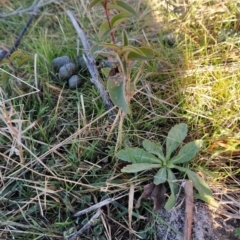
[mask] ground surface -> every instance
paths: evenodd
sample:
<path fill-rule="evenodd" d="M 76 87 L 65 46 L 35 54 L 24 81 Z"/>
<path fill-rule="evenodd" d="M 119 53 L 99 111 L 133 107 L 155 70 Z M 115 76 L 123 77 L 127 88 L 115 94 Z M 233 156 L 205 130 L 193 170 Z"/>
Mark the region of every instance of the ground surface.
<path fill-rule="evenodd" d="M 96 211 L 90 212 L 79 217 L 72 217 L 75 213 L 110 198 L 114 198 L 113 202 L 101 208 L 103 212 L 94 225 L 82 233 L 79 239 L 119 240 L 128 239 L 154 239 L 157 233 L 166 230 L 156 230 L 154 226 L 159 224 L 159 217 L 154 213 L 152 201 L 143 200 L 139 209 L 134 207 L 145 185 L 153 181 L 154 170 L 140 172 L 136 174 L 122 173 L 121 170 L 126 164 L 115 157 L 118 138 L 118 126 L 114 127 L 107 114 L 99 92 L 91 82 L 89 74 L 78 71 L 84 81 L 84 85 L 76 90 L 69 89 L 66 81 L 61 81 L 56 75 L 52 66 L 52 60 L 58 56 L 68 55 L 74 63 L 84 50 L 65 11 L 71 10 L 80 23 L 96 53 L 96 47 L 101 42 L 110 42 L 111 38 L 99 38 L 99 29 L 104 17 L 104 11 L 97 6 L 90 10 L 86 7 L 89 1 L 82 0 L 54 1 L 39 1 L 44 5 L 37 13 L 18 47 L 11 57 L 0 63 L 0 239 L 51 240 L 69 239 L 70 235 L 86 225 Z M 123 126 L 123 146 L 141 147 L 144 139 L 163 144 L 170 128 L 178 123 L 183 122 L 188 125 L 188 136 L 183 144 L 200 138 L 205 143 L 200 152 L 191 162 L 181 165 L 194 171 L 207 182 L 220 206 L 217 212 L 222 218 L 211 216 L 203 204 L 196 205 L 196 212 L 202 213 L 195 216 L 195 228 L 202 220 L 214 218 L 206 230 L 201 223 L 200 229 L 219 239 L 231 239 L 240 234 L 240 114 L 240 90 L 239 86 L 240 72 L 240 5 L 238 0 L 212 0 L 166 1 L 158 0 L 140 1 L 128 0 L 137 12 L 137 17 L 122 23 L 116 34 L 117 41 L 121 41 L 121 30 L 125 29 L 130 38 L 135 43 L 153 48 L 156 55 L 154 59 L 145 63 L 143 67 L 138 61 L 134 66 L 131 77 L 139 77 L 135 95 L 131 101 L 132 115 L 126 117 Z M 0 0 L 0 49 L 9 50 L 34 9 L 30 0 L 18 1 Z M 181 228 L 178 224 L 184 222 L 183 209 L 181 204 L 172 211 L 179 210 L 179 220 L 176 229 Z M 180 180 L 186 178 L 185 174 L 175 173 Z M 168 218 L 172 216 L 161 210 Z M 104 85 L 107 86 L 107 80 L 103 79 Z"/>

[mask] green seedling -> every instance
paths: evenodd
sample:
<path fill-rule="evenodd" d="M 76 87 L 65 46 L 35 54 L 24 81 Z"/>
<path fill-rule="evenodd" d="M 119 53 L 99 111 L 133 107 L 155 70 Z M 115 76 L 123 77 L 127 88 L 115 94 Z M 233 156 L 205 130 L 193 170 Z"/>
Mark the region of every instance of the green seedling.
<path fill-rule="evenodd" d="M 128 165 L 121 170 L 123 172 L 134 173 L 155 168 L 159 169 L 154 177 L 154 184 L 159 185 L 167 182 L 169 186 L 171 193 L 165 205 L 165 209 L 170 209 L 174 207 L 176 202 L 176 196 L 179 191 L 179 187 L 177 183 L 177 180 L 174 169 L 187 175 L 193 184 L 198 193 L 196 196 L 200 199 L 212 205 L 216 206 L 211 190 L 205 180 L 200 177 L 194 172 L 190 170 L 188 166 L 182 165 L 193 160 L 201 148 L 203 143 L 202 140 L 191 141 L 180 148 L 184 139 L 186 138 L 188 129 L 186 124 L 181 123 L 171 128 L 166 139 L 166 150 L 165 155 L 161 145 L 152 142 L 148 140 L 143 140 L 143 148 L 128 148 L 120 150 L 116 154 L 117 158 L 132 163 L 131 165 Z"/>
<path fill-rule="evenodd" d="M 132 65 L 133 61 L 140 61 L 153 59 L 154 55 L 154 51 L 149 47 L 137 47 L 130 45 L 128 36 L 125 30 L 122 30 L 122 35 L 121 44 L 117 43 L 115 33 L 121 29 L 119 25 L 130 20 L 128 19 L 131 17 L 137 16 L 137 14 L 133 8 L 128 4 L 122 1 L 110 0 L 92 0 L 89 6 L 90 8 L 99 3 L 104 9 L 105 16 L 106 20 L 102 23 L 99 29 L 99 38 L 102 39 L 109 35 L 111 43 L 101 42 L 100 45 L 103 48 L 108 50 L 107 55 L 108 58 L 117 63 L 116 66 L 117 70 L 114 74 L 107 72 L 107 79 L 108 77 L 107 87 L 110 97 L 113 103 L 121 110 L 126 114 L 130 114 L 130 101 L 135 91 L 135 85 L 138 79 L 131 79 L 131 72 L 133 64 Z M 113 12 L 113 14 L 109 13 Z"/>

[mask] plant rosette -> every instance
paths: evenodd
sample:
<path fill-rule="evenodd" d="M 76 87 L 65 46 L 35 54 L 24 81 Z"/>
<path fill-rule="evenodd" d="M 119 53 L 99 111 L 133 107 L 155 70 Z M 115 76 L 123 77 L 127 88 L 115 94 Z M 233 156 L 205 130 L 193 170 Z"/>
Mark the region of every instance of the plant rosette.
<path fill-rule="evenodd" d="M 120 150 L 116 153 L 116 157 L 124 161 L 133 163 L 121 169 L 122 172 L 130 173 L 134 173 L 142 171 L 149 170 L 154 168 L 159 169 L 155 175 L 153 181 L 155 185 L 163 184 L 167 182 L 169 186 L 171 193 L 165 205 L 166 210 L 172 209 L 175 205 L 176 201 L 176 197 L 179 191 L 179 187 L 177 183 L 177 179 L 173 170 L 174 169 L 188 176 L 188 179 L 192 181 L 193 185 L 198 193 L 194 196 L 214 206 L 218 206 L 214 199 L 211 191 L 206 181 L 200 177 L 194 172 L 187 167 L 183 166 L 184 163 L 188 163 L 195 157 L 202 147 L 203 141 L 199 140 L 192 141 L 182 146 L 178 152 L 177 151 L 180 146 L 187 135 L 188 130 L 186 123 L 180 123 L 171 128 L 166 139 L 166 152 L 164 155 L 162 145 L 154 143 L 148 140 L 143 140 L 143 148 L 128 148 Z"/>

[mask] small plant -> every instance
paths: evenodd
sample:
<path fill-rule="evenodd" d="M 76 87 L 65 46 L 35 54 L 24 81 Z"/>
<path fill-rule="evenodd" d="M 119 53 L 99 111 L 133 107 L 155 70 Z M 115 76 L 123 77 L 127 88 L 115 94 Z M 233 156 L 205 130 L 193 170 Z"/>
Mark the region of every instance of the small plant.
<path fill-rule="evenodd" d="M 131 73 L 135 61 L 141 61 L 153 59 L 154 55 L 154 50 L 150 47 L 137 47 L 130 45 L 128 36 L 125 30 L 122 30 L 122 35 L 121 44 L 117 43 L 115 35 L 116 31 L 120 29 L 120 24 L 127 21 L 132 16 L 137 16 L 137 14 L 131 6 L 123 1 L 115 0 L 92 0 L 89 5 L 91 9 L 95 4 L 100 4 L 104 10 L 106 20 L 101 25 L 99 29 L 99 38 L 102 39 L 109 35 L 111 43 L 101 42 L 100 46 L 108 50 L 102 55 L 107 55 L 109 62 L 115 63 L 116 68 L 102 70 L 107 79 L 107 89 L 112 101 L 119 109 L 116 120 L 120 117 L 118 133 L 118 142 L 116 145 L 116 150 L 122 142 L 122 127 L 126 114 L 131 114 L 130 102 L 135 92 L 135 87 L 141 73 L 141 69 L 133 80 Z"/>
<path fill-rule="evenodd" d="M 127 114 L 130 113 L 130 109 L 129 104 L 135 90 L 135 85 L 138 79 L 131 79 L 131 72 L 134 60 L 149 60 L 153 58 L 154 54 L 153 50 L 149 47 L 137 47 L 130 45 L 129 40 L 127 34 L 125 30 L 122 31 L 122 37 L 121 44 L 117 44 L 115 33 L 119 27 L 119 25 L 125 21 L 127 21 L 129 17 L 137 15 L 134 9 L 128 4 L 122 1 L 112 0 L 92 0 L 89 6 L 90 8 L 97 4 L 101 4 L 104 9 L 106 20 L 101 25 L 99 29 L 99 38 L 101 39 L 105 37 L 109 34 L 110 35 L 111 43 L 101 42 L 100 45 L 108 50 L 107 55 L 110 61 L 116 63 L 116 73 L 110 73 L 110 70 L 105 72 L 106 77 L 108 77 L 107 88 L 111 99 L 113 103 Z M 117 13 L 110 17 L 110 11 Z"/>
<path fill-rule="evenodd" d="M 202 141 L 198 140 L 190 142 L 182 146 L 178 153 L 174 154 L 183 141 L 187 135 L 187 124 L 181 123 L 171 128 L 166 139 L 166 153 L 164 154 L 163 150 L 161 145 L 152 142 L 148 140 L 143 140 L 143 148 L 128 148 L 118 151 L 116 155 L 120 160 L 131 162 L 132 164 L 127 166 L 122 169 L 122 172 L 135 173 L 141 171 L 148 170 L 154 168 L 159 168 L 158 172 L 154 175 L 154 184 L 158 185 L 167 182 L 170 188 L 171 194 L 168 199 L 165 205 L 165 209 L 170 209 L 174 207 L 176 200 L 176 195 L 178 194 L 179 188 L 176 182 L 176 177 L 173 168 L 187 175 L 192 182 L 198 193 L 197 197 L 213 205 L 216 205 L 211 191 L 207 183 L 200 177 L 194 172 L 189 169 L 188 166 L 183 167 L 182 164 L 187 163 L 193 159 L 199 151 L 202 145 Z"/>

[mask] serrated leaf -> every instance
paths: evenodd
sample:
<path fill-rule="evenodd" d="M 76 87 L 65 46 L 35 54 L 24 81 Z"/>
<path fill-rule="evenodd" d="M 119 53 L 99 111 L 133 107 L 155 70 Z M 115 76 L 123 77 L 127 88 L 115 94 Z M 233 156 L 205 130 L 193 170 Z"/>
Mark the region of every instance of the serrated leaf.
<path fill-rule="evenodd" d="M 172 153 L 173 153 L 186 137 L 187 135 L 187 130 L 188 132 L 187 125 L 184 123 L 180 123 L 171 128 L 166 139 L 166 159 L 169 159 Z"/>
<path fill-rule="evenodd" d="M 152 154 L 147 152 L 143 149 L 139 148 L 125 148 L 127 149 L 123 149 L 116 153 L 116 157 L 124 161 L 126 161 L 134 163 L 153 163 L 160 164 L 159 167 L 161 167 L 161 160 L 156 157 Z"/>
<path fill-rule="evenodd" d="M 134 163 L 136 164 L 127 165 L 127 166 L 122 168 L 121 171 L 122 172 L 134 173 L 142 171 L 149 170 L 155 168 L 159 168 L 159 164 L 155 164 L 143 163 Z"/>
<path fill-rule="evenodd" d="M 123 46 L 128 46 L 129 44 L 129 42 L 127 34 L 125 30 L 123 30 L 122 35 L 122 40 Z"/>
<path fill-rule="evenodd" d="M 129 13 L 124 12 L 120 12 L 122 13 L 119 13 L 115 15 L 111 18 L 110 23 L 112 28 L 117 27 L 121 22 L 126 21 L 126 20 L 129 16 Z"/>
<path fill-rule="evenodd" d="M 213 197 L 212 191 L 210 189 L 206 181 L 200 177 L 194 172 L 188 169 L 186 172 L 187 176 L 188 174 L 189 181 L 190 179 L 193 183 L 193 185 L 197 190 L 201 199 L 210 204 L 214 206 L 217 204 Z"/>
<path fill-rule="evenodd" d="M 162 146 L 158 144 L 155 144 L 155 143 L 148 140 L 144 140 L 143 142 L 143 146 L 145 150 L 149 152 L 158 156 L 158 158 L 159 158 L 163 161 L 165 161 L 165 157 L 163 153 Z"/>
<path fill-rule="evenodd" d="M 112 101 L 116 106 L 120 108 L 126 113 L 130 113 L 130 109 L 125 99 L 125 92 L 124 81 L 124 77 L 119 74 L 117 74 L 113 76 L 109 76 L 107 82 L 107 89 L 109 93 L 110 97 Z"/>
<path fill-rule="evenodd" d="M 201 140 L 197 140 L 188 143 L 182 147 L 177 155 L 170 160 L 171 163 L 174 164 L 185 163 L 193 159 L 199 151 L 201 147 L 203 142 Z"/>
<path fill-rule="evenodd" d="M 168 210 L 172 209 L 175 205 L 176 201 L 176 196 L 178 192 L 179 188 L 177 184 L 173 181 L 176 181 L 176 178 L 174 174 L 171 170 L 172 169 L 167 169 L 167 180 L 171 191 L 171 195 L 169 196 L 168 200 L 165 205 L 165 209 Z"/>
<path fill-rule="evenodd" d="M 103 22 L 100 27 L 99 30 L 99 38 L 103 38 L 104 37 L 110 32 L 110 28 L 109 27 L 108 22 Z"/>
<path fill-rule="evenodd" d="M 133 8 L 128 4 L 122 1 L 117 1 L 115 2 L 117 6 L 121 8 L 121 10 L 125 11 L 132 14 L 133 15 L 137 16 L 137 14 Z"/>
<path fill-rule="evenodd" d="M 105 1 L 103 0 L 92 0 L 89 5 L 89 8 L 91 8 L 95 5 L 99 3 L 103 3 Z"/>
<path fill-rule="evenodd" d="M 158 185 L 159 184 L 166 182 L 167 173 L 167 169 L 164 167 L 162 168 L 155 174 L 154 179 L 154 184 Z"/>

